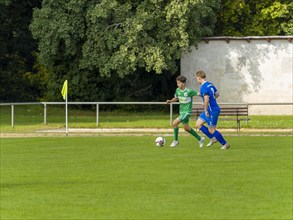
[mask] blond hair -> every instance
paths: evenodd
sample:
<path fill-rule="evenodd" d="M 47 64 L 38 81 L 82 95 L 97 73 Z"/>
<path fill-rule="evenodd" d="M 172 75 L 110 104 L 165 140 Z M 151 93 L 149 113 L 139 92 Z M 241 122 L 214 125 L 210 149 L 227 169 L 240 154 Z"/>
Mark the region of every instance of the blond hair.
<path fill-rule="evenodd" d="M 195 75 L 198 77 L 202 78 L 203 79 L 207 78 L 206 77 L 206 75 L 204 71 L 197 71 Z"/>

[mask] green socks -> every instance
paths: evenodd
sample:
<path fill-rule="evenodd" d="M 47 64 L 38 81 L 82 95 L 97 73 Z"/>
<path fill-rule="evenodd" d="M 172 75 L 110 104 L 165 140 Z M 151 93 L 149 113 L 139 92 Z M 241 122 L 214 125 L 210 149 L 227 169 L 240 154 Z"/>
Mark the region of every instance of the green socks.
<path fill-rule="evenodd" d="M 201 138 L 195 131 L 191 128 L 189 133 L 192 135 L 199 141 Z"/>
<path fill-rule="evenodd" d="M 199 141 L 201 140 L 201 137 L 191 128 L 189 133 L 192 135 Z M 178 127 L 176 128 L 174 128 L 174 140 L 178 141 L 178 137 L 179 129 Z"/>
<path fill-rule="evenodd" d="M 178 141 L 178 138 L 179 128 L 177 127 L 178 128 L 174 128 L 174 140 Z"/>

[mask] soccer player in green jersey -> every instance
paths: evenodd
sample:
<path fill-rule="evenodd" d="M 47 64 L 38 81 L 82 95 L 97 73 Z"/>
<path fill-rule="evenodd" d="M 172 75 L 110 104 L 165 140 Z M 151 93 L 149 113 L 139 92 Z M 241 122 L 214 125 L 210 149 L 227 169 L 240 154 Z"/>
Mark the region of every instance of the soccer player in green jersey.
<path fill-rule="evenodd" d="M 188 88 L 186 88 L 186 77 L 181 75 L 179 75 L 176 79 L 177 84 L 178 88 L 177 88 L 173 99 L 165 101 L 169 104 L 173 102 L 179 101 L 180 105 L 179 109 L 179 113 L 180 115 L 173 121 L 174 135 L 174 140 L 171 144 L 170 147 L 174 147 L 179 144 L 178 137 L 179 129 L 178 125 L 181 123 L 183 124 L 184 130 L 188 132 L 196 138 L 199 142 L 199 146 L 202 147 L 204 142 L 204 137 L 200 137 L 189 125 L 189 118 L 192 112 L 192 100 L 193 96 L 198 96 L 199 92 L 193 90 Z"/>

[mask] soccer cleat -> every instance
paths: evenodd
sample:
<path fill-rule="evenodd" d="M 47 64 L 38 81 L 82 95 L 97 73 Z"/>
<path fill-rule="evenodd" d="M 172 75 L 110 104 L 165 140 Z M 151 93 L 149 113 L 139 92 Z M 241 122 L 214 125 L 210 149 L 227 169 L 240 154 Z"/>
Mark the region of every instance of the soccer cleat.
<path fill-rule="evenodd" d="M 202 148 L 204 143 L 205 139 L 206 138 L 202 137 L 201 138 L 199 141 L 199 147 Z"/>
<path fill-rule="evenodd" d="M 170 147 L 176 147 L 176 145 L 180 144 L 178 143 L 180 142 L 175 140 L 171 143 Z"/>
<path fill-rule="evenodd" d="M 227 143 L 220 148 L 222 149 L 229 149 L 230 147 L 231 146 Z"/>
<path fill-rule="evenodd" d="M 205 146 L 209 147 L 213 145 L 213 144 L 217 142 L 217 140 L 214 136 L 211 140 L 210 138 L 210 142 Z"/>

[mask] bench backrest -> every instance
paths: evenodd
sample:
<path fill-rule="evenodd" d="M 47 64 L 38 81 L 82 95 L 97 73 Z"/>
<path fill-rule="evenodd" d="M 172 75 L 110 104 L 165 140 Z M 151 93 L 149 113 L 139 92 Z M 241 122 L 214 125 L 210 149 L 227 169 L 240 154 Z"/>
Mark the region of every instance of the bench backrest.
<path fill-rule="evenodd" d="M 247 105 L 243 106 L 228 106 L 222 105 L 224 106 L 220 106 L 221 110 L 221 111 L 220 115 L 225 116 L 248 116 L 248 107 Z M 204 109 L 202 108 L 204 107 L 198 107 L 194 106 L 192 110 L 192 114 L 196 116 L 199 116 Z"/>

